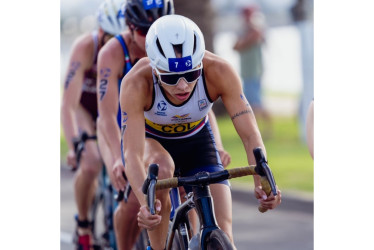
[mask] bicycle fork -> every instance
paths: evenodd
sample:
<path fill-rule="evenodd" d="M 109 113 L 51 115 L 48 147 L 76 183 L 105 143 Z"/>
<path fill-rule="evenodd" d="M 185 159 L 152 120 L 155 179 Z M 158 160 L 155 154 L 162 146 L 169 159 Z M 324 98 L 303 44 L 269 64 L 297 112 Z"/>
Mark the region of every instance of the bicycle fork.
<path fill-rule="evenodd" d="M 187 217 L 188 211 L 195 207 L 199 216 L 200 228 L 200 233 L 195 239 L 200 242 L 201 250 L 206 248 L 205 243 L 207 236 L 209 236 L 210 232 L 219 228 L 215 217 L 214 210 L 213 201 L 210 192 L 209 186 L 193 186 L 192 188 L 193 192 L 189 193 L 185 202 L 177 207 L 172 223 L 169 238 L 168 236 L 167 247 L 168 250 L 172 249 L 172 244 L 176 229 L 178 229 L 180 236 L 180 243 L 182 247 L 187 250 L 190 243 L 193 243 L 189 240 L 193 237 L 192 236 Z M 173 207 L 175 205 L 172 198 Z M 194 240 L 194 236 L 192 240 Z"/>
<path fill-rule="evenodd" d="M 200 240 L 199 238 L 201 249 L 206 249 L 205 242 L 208 235 L 214 230 L 219 229 L 215 216 L 214 209 L 213 201 L 211 195 L 209 186 L 192 186 L 193 194 L 194 194 L 193 198 L 197 212 L 199 216 L 200 226 Z"/>

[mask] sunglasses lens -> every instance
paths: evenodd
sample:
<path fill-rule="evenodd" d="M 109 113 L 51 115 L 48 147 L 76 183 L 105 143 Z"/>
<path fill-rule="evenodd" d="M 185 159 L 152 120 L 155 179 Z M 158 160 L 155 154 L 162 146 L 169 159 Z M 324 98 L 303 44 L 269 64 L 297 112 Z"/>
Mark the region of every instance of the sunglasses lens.
<path fill-rule="evenodd" d="M 197 69 L 199 70 L 196 70 L 182 74 L 163 75 L 160 75 L 161 81 L 169 85 L 176 85 L 181 77 L 185 78 L 187 82 L 192 82 L 196 80 L 201 74 L 201 69 Z"/>
<path fill-rule="evenodd" d="M 176 85 L 178 81 L 181 76 L 182 75 L 173 74 L 175 75 L 160 75 L 161 81 L 169 85 Z"/>
<path fill-rule="evenodd" d="M 197 69 L 199 70 L 195 70 L 184 74 L 184 78 L 185 78 L 187 82 L 192 82 L 196 80 L 201 74 L 201 69 Z"/>

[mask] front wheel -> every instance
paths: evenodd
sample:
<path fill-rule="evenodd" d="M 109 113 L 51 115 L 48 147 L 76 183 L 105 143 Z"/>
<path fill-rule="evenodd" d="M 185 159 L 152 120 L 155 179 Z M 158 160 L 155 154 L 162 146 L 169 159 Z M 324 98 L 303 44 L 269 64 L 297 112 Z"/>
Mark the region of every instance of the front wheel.
<path fill-rule="evenodd" d="M 234 249 L 229 238 L 226 233 L 219 229 L 212 231 L 208 237 L 207 236 L 206 245 L 206 249 L 209 250 L 234 250 Z"/>

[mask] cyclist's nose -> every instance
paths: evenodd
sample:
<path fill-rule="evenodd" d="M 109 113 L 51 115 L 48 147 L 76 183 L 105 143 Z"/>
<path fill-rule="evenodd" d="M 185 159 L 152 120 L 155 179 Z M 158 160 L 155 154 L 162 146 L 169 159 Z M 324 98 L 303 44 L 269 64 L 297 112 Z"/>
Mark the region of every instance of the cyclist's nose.
<path fill-rule="evenodd" d="M 183 89 L 183 90 L 187 88 L 188 86 L 188 82 L 184 79 L 186 78 L 182 77 L 178 80 L 177 87 L 179 89 Z"/>

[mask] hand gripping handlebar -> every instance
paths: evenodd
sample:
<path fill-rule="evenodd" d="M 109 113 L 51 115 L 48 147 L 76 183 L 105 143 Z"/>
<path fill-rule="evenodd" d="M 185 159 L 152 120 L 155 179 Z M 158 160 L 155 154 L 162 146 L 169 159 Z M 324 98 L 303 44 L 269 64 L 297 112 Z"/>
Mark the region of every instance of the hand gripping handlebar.
<path fill-rule="evenodd" d="M 201 172 L 189 177 L 176 177 L 159 180 L 157 182 L 158 168 L 158 164 L 151 164 L 149 167 L 148 176 L 143 185 L 143 193 L 147 195 L 147 202 L 151 212 L 154 211 L 155 190 L 159 190 L 164 189 L 177 187 L 185 185 L 207 185 L 229 179 L 250 175 L 257 175 L 261 176 L 261 182 L 262 188 L 268 196 L 272 192 L 276 196 L 277 194 L 275 181 L 261 148 L 257 147 L 253 151 L 256 161 L 256 166 L 252 166 L 240 167 L 211 173 L 205 172 Z M 268 210 L 259 206 L 259 211 L 263 213 Z"/>
<path fill-rule="evenodd" d="M 148 169 L 148 173 L 147 178 L 143 184 L 142 189 L 143 192 L 146 196 L 147 204 L 150 210 L 150 212 L 153 216 L 156 213 L 155 206 L 154 206 L 156 198 L 155 193 L 157 180 L 158 178 L 158 171 L 159 165 L 157 164 L 151 164 Z"/>

